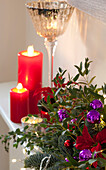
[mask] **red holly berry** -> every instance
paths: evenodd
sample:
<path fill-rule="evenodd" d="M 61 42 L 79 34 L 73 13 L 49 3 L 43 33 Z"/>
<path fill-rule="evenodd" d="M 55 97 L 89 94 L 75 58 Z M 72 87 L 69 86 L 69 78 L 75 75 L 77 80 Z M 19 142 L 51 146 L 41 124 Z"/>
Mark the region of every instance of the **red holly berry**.
<path fill-rule="evenodd" d="M 70 140 L 66 140 L 64 143 L 64 145 L 66 148 L 70 148 L 70 147 L 72 144 Z"/>
<path fill-rule="evenodd" d="M 75 126 L 72 126 L 73 129 L 75 129 Z"/>

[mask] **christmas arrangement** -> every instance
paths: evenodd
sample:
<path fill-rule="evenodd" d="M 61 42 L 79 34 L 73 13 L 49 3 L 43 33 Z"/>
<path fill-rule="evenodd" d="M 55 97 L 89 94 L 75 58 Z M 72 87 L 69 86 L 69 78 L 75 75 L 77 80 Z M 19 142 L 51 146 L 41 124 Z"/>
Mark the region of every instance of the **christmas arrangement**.
<path fill-rule="evenodd" d="M 78 72 L 76 76 L 72 78 L 69 74 L 67 83 L 65 77 L 66 70 L 62 71 L 61 67 L 53 80 L 54 85 L 53 88 L 47 87 L 39 89 L 39 91 L 35 92 L 36 96 L 42 93 L 42 99 L 39 101 L 38 106 L 41 114 L 43 111 L 47 114 L 47 118 L 43 118 L 43 122 L 35 124 L 30 128 L 29 125 L 25 126 L 23 130 L 17 129 L 14 133 L 14 131 L 9 132 L 5 135 L 1 135 L 0 138 L 7 152 L 9 149 L 9 144 L 11 139 L 13 139 L 13 147 L 17 147 L 24 144 L 25 150 L 30 155 L 26 157 L 24 161 L 24 168 L 31 168 L 47 170 L 78 169 L 87 169 L 92 170 L 96 168 L 99 169 L 105 169 L 106 163 L 106 108 L 104 94 L 106 94 L 106 83 L 99 89 L 97 85 L 93 85 L 92 83 L 95 77 L 95 76 L 89 79 L 89 67 L 91 63 L 87 57 L 84 64 L 81 61 L 80 66 L 75 65 Z M 33 115 L 33 117 L 37 117 L 42 116 L 42 114 L 38 115 Z M 27 116 L 32 117 L 32 114 Z M 36 131 L 36 127 L 39 127 Z M 28 119 L 26 117 L 26 122 Z M 30 153 L 33 151 L 33 154 Z"/>

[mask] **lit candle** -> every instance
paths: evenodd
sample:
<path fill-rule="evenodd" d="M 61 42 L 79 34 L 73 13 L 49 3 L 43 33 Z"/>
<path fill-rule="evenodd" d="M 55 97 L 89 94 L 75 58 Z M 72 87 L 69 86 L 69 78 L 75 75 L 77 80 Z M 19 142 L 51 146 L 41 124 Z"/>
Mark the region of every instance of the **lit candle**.
<path fill-rule="evenodd" d="M 28 115 L 29 113 L 29 92 L 25 87 L 24 89 L 21 83 L 17 83 L 19 84 L 14 88 L 13 87 L 10 91 L 10 119 L 15 123 L 21 123 L 21 118 Z"/>
<path fill-rule="evenodd" d="M 41 126 L 39 126 L 39 124 L 43 123 L 43 119 L 42 118 L 37 118 L 32 116 L 32 117 L 28 117 L 28 116 L 24 117 L 21 119 L 22 126 L 25 127 L 26 125 L 28 125 L 28 129 L 26 131 L 33 131 L 33 132 L 41 131 L 44 132 L 44 128 L 42 128 Z M 33 125 L 38 124 L 36 127 Z M 28 118 L 28 119 L 27 118 Z M 27 120 L 26 119 L 27 119 Z"/>
<path fill-rule="evenodd" d="M 33 117 L 31 117 L 26 116 L 22 118 L 21 121 L 23 127 L 27 125 L 32 125 L 37 124 L 42 122 L 44 120 L 42 118 L 38 118 L 31 116 Z M 28 120 L 25 119 L 29 118 L 28 119 Z"/>
<path fill-rule="evenodd" d="M 19 52 L 18 57 L 18 82 L 21 82 L 25 88 L 27 88 L 29 91 L 29 110 L 30 114 L 38 114 L 38 109 L 37 104 L 39 99 L 40 101 L 42 95 L 34 96 L 35 89 L 36 91 L 42 87 L 42 69 L 43 59 L 43 55 L 42 53 L 38 51 L 34 51 L 33 46 L 29 46 L 27 51 L 23 51 Z"/>

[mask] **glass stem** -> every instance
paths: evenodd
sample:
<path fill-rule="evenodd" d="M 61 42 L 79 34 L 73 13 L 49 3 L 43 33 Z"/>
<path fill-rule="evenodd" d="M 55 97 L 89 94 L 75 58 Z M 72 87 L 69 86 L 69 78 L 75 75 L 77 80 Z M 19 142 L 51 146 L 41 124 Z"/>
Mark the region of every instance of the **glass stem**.
<path fill-rule="evenodd" d="M 51 42 L 49 42 L 45 37 L 44 43 L 48 53 L 48 59 L 49 63 L 47 64 L 49 64 L 48 71 L 48 79 L 49 87 L 53 87 L 53 82 L 52 84 L 53 76 L 53 59 L 56 47 L 57 43 L 57 40 L 55 40 Z"/>

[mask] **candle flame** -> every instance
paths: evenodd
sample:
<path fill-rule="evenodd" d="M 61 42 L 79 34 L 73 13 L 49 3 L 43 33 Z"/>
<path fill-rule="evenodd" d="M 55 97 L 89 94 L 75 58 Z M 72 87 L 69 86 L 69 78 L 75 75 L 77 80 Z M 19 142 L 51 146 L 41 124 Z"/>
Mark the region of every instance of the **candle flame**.
<path fill-rule="evenodd" d="M 28 46 L 27 53 L 28 51 L 28 56 L 33 56 L 34 54 L 34 47 L 32 46 Z"/>
<path fill-rule="evenodd" d="M 24 89 L 22 83 L 18 83 L 16 87 L 12 89 L 11 90 L 16 93 L 22 93 L 28 91 L 25 87 Z"/>
<path fill-rule="evenodd" d="M 23 87 L 22 83 L 17 83 L 19 84 L 15 87 L 19 90 L 23 89 Z"/>
<path fill-rule="evenodd" d="M 14 163 L 18 161 L 16 159 L 12 159 L 12 163 Z"/>
<path fill-rule="evenodd" d="M 40 53 L 38 51 L 34 51 L 34 49 L 33 44 L 32 46 L 28 46 L 27 51 L 23 51 L 22 54 L 23 55 L 29 57 L 34 57 L 39 55 Z"/>

